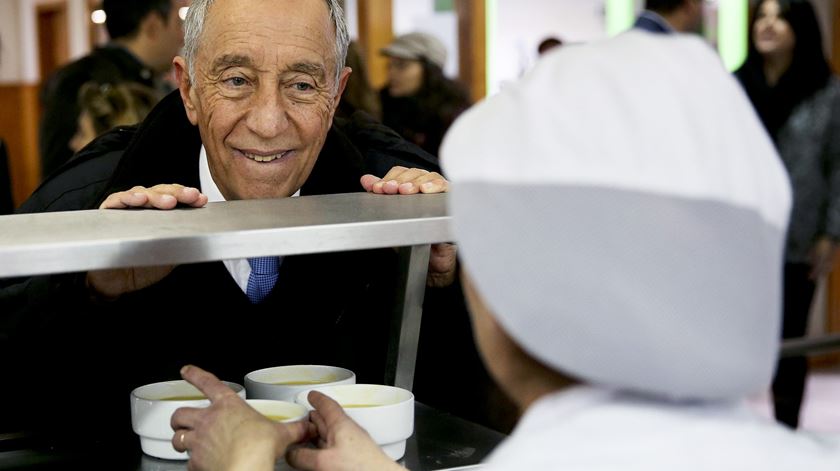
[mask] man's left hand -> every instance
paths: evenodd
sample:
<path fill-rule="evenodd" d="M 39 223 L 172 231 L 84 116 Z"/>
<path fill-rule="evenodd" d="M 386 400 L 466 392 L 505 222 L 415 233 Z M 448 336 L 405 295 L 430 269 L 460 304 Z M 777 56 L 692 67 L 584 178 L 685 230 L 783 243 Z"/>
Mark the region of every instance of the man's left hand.
<path fill-rule="evenodd" d="M 457 245 L 450 243 L 432 244 L 427 277 L 427 287 L 440 288 L 449 286 L 454 282 L 456 274 L 457 254 Z"/>
<path fill-rule="evenodd" d="M 198 388 L 212 402 L 208 408 L 180 408 L 171 416 L 171 426 L 175 432 L 171 442 L 176 451 L 190 451 L 189 470 L 228 470 L 232 469 L 273 470 L 278 457 L 284 454 L 288 446 L 302 441 L 310 436 L 310 426 L 306 421 L 287 424 L 273 422 L 252 408 L 232 390 L 210 373 L 194 366 L 186 366 L 181 372 L 183 378 Z"/>
<path fill-rule="evenodd" d="M 443 176 L 436 172 L 429 172 L 422 169 L 397 166 L 391 169 L 382 179 L 370 174 L 364 175 L 361 179 L 361 184 L 367 192 L 379 194 L 397 194 L 408 195 L 420 193 L 428 194 L 448 192 L 448 182 Z"/>

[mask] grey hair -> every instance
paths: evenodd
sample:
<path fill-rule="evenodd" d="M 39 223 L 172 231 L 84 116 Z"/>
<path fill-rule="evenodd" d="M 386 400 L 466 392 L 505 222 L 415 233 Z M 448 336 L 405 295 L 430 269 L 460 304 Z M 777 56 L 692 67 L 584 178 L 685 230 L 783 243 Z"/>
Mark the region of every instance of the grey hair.
<path fill-rule="evenodd" d="M 190 81 L 195 83 L 195 70 L 194 63 L 199 45 L 199 41 L 203 32 L 207 13 L 215 0 L 192 0 L 185 21 L 184 27 L 185 35 L 184 40 L 183 55 L 186 59 Z M 336 65 L 335 78 L 335 87 L 338 87 L 339 80 L 346 61 L 347 52 L 350 40 L 344 12 L 339 0 L 325 0 L 327 4 L 335 31 L 335 61 Z"/>

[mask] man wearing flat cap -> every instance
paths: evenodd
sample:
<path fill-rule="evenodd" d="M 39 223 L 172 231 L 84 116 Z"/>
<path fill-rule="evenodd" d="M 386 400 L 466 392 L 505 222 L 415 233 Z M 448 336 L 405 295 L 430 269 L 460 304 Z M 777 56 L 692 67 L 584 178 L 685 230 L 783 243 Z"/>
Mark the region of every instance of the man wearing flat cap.
<path fill-rule="evenodd" d="M 432 155 L 437 156 L 444 135 L 454 121 L 470 104 L 466 90 L 459 84 L 445 76 L 444 71 L 447 55 L 445 45 L 431 34 L 419 32 L 399 36 L 380 51 L 388 60 L 388 82 L 380 92 L 384 124 L 396 131 L 407 140 L 421 147 Z"/>

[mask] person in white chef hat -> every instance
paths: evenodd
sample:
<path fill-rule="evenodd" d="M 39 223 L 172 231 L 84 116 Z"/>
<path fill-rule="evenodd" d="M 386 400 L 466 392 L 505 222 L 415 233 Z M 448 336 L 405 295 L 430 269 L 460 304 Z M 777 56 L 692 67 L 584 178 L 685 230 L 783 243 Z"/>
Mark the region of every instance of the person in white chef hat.
<path fill-rule="evenodd" d="M 782 252 L 792 195 L 783 166 L 744 93 L 702 40 L 632 31 L 610 41 L 569 48 L 545 58 L 522 82 L 466 112 L 445 140 L 441 158 L 452 185 L 450 208 L 466 274 L 464 279 L 479 347 L 491 374 L 524 412 L 516 429 L 486 461 L 487 470 L 840 470 L 840 440 L 796 434 L 746 408 L 744 399 L 769 387 L 779 345 Z M 297 469 L 397 469 L 333 400 L 311 392 L 313 429 L 317 429 L 319 448 L 295 448 L 286 456 Z M 184 376 L 202 383 L 206 373 L 192 369 Z"/>

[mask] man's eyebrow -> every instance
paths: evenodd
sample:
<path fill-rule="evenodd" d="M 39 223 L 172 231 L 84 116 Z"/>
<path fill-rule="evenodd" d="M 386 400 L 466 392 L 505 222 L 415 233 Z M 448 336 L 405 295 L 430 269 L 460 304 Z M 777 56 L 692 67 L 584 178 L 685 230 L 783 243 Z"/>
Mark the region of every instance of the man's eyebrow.
<path fill-rule="evenodd" d="M 316 63 L 308 62 L 298 62 L 290 66 L 288 70 L 290 71 L 303 73 L 311 75 L 318 79 L 324 79 L 326 76 L 326 72 L 324 66 Z"/>
<path fill-rule="evenodd" d="M 236 54 L 225 54 L 214 60 L 212 67 L 212 71 L 221 71 L 230 67 L 247 67 L 252 66 L 253 62 L 251 58 L 248 56 Z"/>

